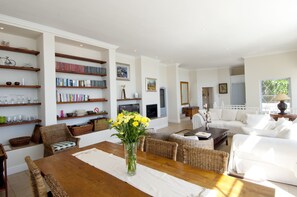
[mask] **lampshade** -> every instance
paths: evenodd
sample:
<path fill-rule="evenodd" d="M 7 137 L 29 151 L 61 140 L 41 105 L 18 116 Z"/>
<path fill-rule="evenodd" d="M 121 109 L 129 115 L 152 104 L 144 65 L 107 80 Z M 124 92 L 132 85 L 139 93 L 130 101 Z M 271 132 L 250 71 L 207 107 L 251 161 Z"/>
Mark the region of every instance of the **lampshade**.
<path fill-rule="evenodd" d="M 289 97 L 285 94 L 279 94 L 273 99 L 276 101 L 283 101 L 288 100 L 291 98 Z"/>

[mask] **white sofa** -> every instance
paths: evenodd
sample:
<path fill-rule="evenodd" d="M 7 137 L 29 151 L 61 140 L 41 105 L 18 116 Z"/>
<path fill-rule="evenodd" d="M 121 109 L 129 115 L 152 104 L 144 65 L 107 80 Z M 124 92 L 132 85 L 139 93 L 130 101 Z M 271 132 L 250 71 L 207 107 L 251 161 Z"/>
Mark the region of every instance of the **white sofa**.
<path fill-rule="evenodd" d="M 242 133 L 241 131 L 241 127 L 247 126 L 247 120 L 248 114 L 255 114 L 259 111 L 258 110 L 257 108 L 237 109 L 231 109 L 226 108 L 222 109 L 209 109 L 209 112 L 211 117 L 211 121 L 209 124 L 210 127 L 228 129 L 228 135 L 232 135 L 238 133 Z M 193 126 L 193 130 L 194 129 L 205 126 L 205 115 L 206 111 L 204 110 L 199 110 L 199 113 L 195 114 L 192 119 Z"/>
<path fill-rule="evenodd" d="M 297 185 L 297 141 L 293 139 L 289 139 L 269 137 L 249 135 L 235 134 L 233 138 L 230 154 L 230 158 L 228 168 L 228 174 L 235 174 L 243 177 L 249 179 L 257 181 L 268 180 L 289 184 Z M 297 128 L 292 132 L 297 132 Z"/>

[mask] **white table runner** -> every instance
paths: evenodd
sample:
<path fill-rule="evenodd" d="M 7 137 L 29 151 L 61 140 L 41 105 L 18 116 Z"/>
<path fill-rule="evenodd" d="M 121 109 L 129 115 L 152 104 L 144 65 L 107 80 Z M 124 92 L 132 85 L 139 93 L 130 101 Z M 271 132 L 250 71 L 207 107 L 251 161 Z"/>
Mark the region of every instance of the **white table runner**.
<path fill-rule="evenodd" d="M 193 197 L 216 197 L 216 191 L 205 188 L 191 183 L 159 171 L 150 168 L 137 163 L 137 170 L 136 175 L 132 176 L 128 176 L 126 172 L 126 167 L 125 160 L 119 157 L 94 148 L 87 150 L 72 154 L 77 158 L 105 172 L 110 174 L 115 177 L 152 196 L 157 197 L 161 197 L 165 196 L 176 197 L 186 196 Z"/>

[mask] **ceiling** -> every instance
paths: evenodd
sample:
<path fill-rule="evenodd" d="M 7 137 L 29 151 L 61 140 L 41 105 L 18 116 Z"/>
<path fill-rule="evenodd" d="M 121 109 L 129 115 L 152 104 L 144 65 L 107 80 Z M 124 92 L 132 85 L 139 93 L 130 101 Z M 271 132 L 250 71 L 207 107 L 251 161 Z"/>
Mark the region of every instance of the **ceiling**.
<path fill-rule="evenodd" d="M 159 59 L 165 63 L 180 63 L 182 67 L 192 69 L 201 68 L 234 66 L 243 65 L 243 57 L 255 56 L 297 50 L 297 0 L 186 0 L 182 1 L 178 0 L 90 0 L 86 1 L 78 0 L 1 0 L 0 13 L 7 15 L 53 27 L 92 38 L 119 46 L 118 52 L 136 56 L 142 55 Z"/>

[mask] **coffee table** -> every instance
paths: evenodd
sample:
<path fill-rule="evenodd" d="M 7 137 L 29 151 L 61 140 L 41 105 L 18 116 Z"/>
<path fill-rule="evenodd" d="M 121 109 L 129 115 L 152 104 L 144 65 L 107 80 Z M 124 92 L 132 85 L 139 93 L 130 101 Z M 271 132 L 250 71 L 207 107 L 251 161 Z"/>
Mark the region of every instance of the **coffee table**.
<path fill-rule="evenodd" d="M 212 137 L 214 141 L 214 148 L 216 148 L 224 142 L 226 142 L 226 145 L 228 145 L 228 140 L 227 133 L 228 129 L 213 128 L 209 128 L 209 130 L 205 130 L 204 126 L 193 130 L 189 130 L 189 132 L 184 133 L 184 136 L 196 136 L 194 135 L 198 132 L 204 132 L 211 133 L 211 136 L 209 137 Z M 199 138 L 199 140 L 204 140 L 207 138 Z"/>

